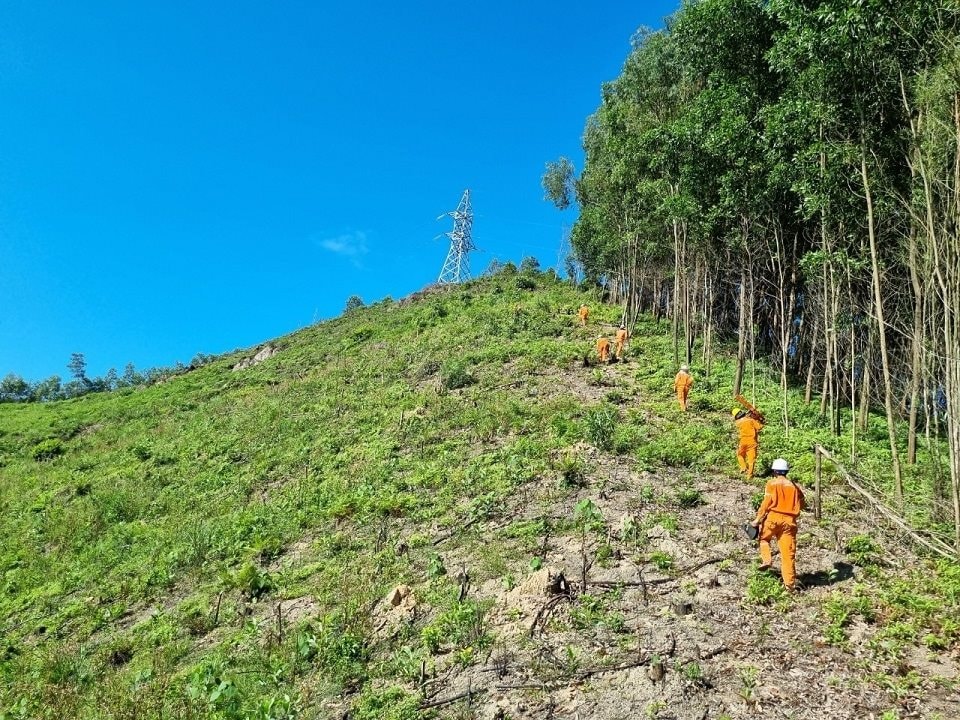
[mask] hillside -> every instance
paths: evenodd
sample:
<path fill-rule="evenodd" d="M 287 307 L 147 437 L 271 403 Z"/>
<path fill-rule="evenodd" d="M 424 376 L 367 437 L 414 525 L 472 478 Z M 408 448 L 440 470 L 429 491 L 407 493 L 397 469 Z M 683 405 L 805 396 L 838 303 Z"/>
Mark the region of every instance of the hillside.
<path fill-rule="evenodd" d="M 673 355 L 668 326 L 642 317 L 625 363 L 584 367 L 599 327 L 611 334 L 619 312 L 547 274 L 501 273 L 493 278 L 366 307 L 272 342 L 277 354 L 249 368 L 231 369 L 259 348 L 224 358 L 155 386 L 41 405 L 0 405 L 0 718 L 679 718 L 954 718 L 960 716 L 960 565 L 920 556 L 827 467 L 822 521 L 803 516 L 797 557 L 804 591 L 788 596 L 777 576 L 759 571 L 755 547 L 739 530 L 752 516 L 764 483 L 737 476 L 729 411 L 733 362 L 716 356 L 708 379 L 696 364 L 691 410 L 683 415 L 672 397 Z M 759 466 L 782 454 L 792 462 L 797 481 L 810 485 L 815 441 L 849 454 L 849 439 L 831 437 L 819 413 L 791 394 L 792 431 L 787 438 L 773 417 L 763 436 Z M 859 472 L 884 485 L 886 424 L 878 415 L 859 440 Z M 775 409 L 779 391 L 776 373 L 758 365 L 746 384 L 760 406 Z M 906 478 L 919 522 L 927 480 L 925 451 Z M 588 328 L 577 327 L 573 311 L 585 300 L 593 308 Z"/>

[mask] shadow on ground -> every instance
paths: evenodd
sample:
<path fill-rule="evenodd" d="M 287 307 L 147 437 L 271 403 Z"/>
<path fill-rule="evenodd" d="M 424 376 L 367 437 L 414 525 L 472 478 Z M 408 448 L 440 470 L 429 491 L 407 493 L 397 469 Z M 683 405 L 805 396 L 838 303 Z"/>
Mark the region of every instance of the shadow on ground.
<path fill-rule="evenodd" d="M 853 577 L 853 566 L 847 562 L 838 561 L 833 564 L 833 568 L 829 570 L 822 570 L 811 573 L 803 573 L 797 576 L 799 581 L 804 587 L 821 587 L 828 586 L 842 582 Z"/>

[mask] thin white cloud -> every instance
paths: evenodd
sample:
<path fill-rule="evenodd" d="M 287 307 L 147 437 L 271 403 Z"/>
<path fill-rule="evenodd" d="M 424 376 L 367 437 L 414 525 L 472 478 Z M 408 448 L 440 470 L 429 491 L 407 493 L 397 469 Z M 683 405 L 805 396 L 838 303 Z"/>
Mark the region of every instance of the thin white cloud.
<path fill-rule="evenodd" d="M 361 231 L 353 231 L 333 237 L 317 240 L 317 245 L 321 248 L 332 253 L 349 259 L 356 263 L 361 258 L 368 253 L 367 240 L 367 236 L 365 232 Z"/>

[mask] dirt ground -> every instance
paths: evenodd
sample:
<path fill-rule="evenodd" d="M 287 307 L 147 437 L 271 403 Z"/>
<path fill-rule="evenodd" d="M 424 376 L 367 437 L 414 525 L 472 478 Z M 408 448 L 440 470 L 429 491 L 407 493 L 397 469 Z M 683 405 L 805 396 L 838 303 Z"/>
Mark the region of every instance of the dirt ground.
<path fill-rule="evenodd" d="M 442 716 L 462 717 L 465 704 L 480 718 L 582 719 L 649 718 L 688 720 L 756 717 L 849 720 L 886 717 L 960 719 L 960 699 L 957 695 L 960 657 L 912 646 L 895 670 L 904 676 L 913 671 L 923 677 L 919 687 L 894 693 L 879 677 L 871 649 L 875 627 L 854 624 L 846 649 L 825 642 L 822 604 L 834 593 L 850 593 L 863 573 L 841 553 L 844 538 L 880 527 L 866 510 L 856 518 L 867 527 L 838 523 L 820 527 L 808 513 L 800 522 L 797 569 L 804 589 L 766 607 L 747 601 L 747 586 L 758 562 L 756 542 L 748 540 L 740 527 L 752 518 L 751 498 L 759 487 L 737 478 L 704 475 L 693 479 L 693 486 L 702 493 L 702 505 L 670 508 L 677 517 L 675 530 L 648 522 L 652 513 L 663 512 L 663 504 L 642 500 L 645 486 L 653 488 L 661 499 L 691 479 L 675 471 L 633 472 L 628 461 L 584 445 L 578 448 L 592 470 L 572 502 L 590 498 L 601 512 L 609 532 L 610 557 L 589 567 L 585 589 L 580 536 L 569 532 L 548 538 L 543 546 L 543 568 L 534 573 L 525 563 L 516 565 L 517 585 L 509 590 L 499 578 L 471 589 L 471 596 L 492 602 L 488 629 L 496 641 L 482 661 L 466 668 L 440 657 L 425 706 L 436 708 Z M 518 517 L 570 517 L 571 497 L 545 491 L 516 510 Z M 615 627 L 577 622 L 578 599 L 586 593 L 601 600 L 604 617 L 616 619 Z M 474 566 L 482 561 L 483 543 L 469 551 L 449 549 L 448 566 Z M 595 401 L 603 390 L 566 376 L 563 391 Z M 644 552 L 629 552 L 624 531 L 644 527 Z M 665 572 L 644 559 L 656 551 L 672 557 L 675 565 Z M 566 579 L 566 592 L 555 592 L 559 574 Z M 590 556 L 604 540 L 590 536 Z M 906 567 L 915 560 L 906 553 L 898 560 Z"/>

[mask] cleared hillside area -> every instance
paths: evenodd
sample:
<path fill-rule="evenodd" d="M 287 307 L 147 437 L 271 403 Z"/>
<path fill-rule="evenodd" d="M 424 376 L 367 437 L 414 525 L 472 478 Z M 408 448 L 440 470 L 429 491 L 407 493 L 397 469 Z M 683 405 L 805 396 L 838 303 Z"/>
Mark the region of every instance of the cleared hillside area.
<path fill-rule="evenodd" d="M 691 408 L 683 415 L 673 399 L 674 354 L 668 324 L 642 318 L 623 363 L 584 366 L 599 331 L 611 337 L 620 312 L 548 274 L 507 272 L 491 278 L 360 309 L 272 342 L 276 354 L 250 367 L 232 369 L 261 348 L 231 355 L 157 385 L 41 405 L 0 405 L 0 718 L 681 718 L 960 718 L 960 565 L 919 555 L 826 466 L 822 521 L 803 515 L 798 546 L 801 593 L 786 594 L 776 574 L 759 571 L 756 547 L 740 530 L 753 515 L 764 485 L 736 475 L 730 393 L 733 366 L 728 356 L 714 357 L 709 378 L 695 362 Z M 790 437 L 777 425 L 778 377 L 758 362 L 745 386 L 771 419 L 761 438 L 760 466 L 780 455 L 791 460 L 795 479 L 810 488 L 815 441 L 849 456 L 849 438 L 833 438 L 816 408 L 791 395 Z M 878 416 L 857 441 L 858 471 L 884 488 L 886 426 Z M 914 525 L 937 525 L 922 513 L 934 476 L 925 448 L 907 476 Z M 593 312 L 581 329 L 574 312 L 585 301 Z"/>

